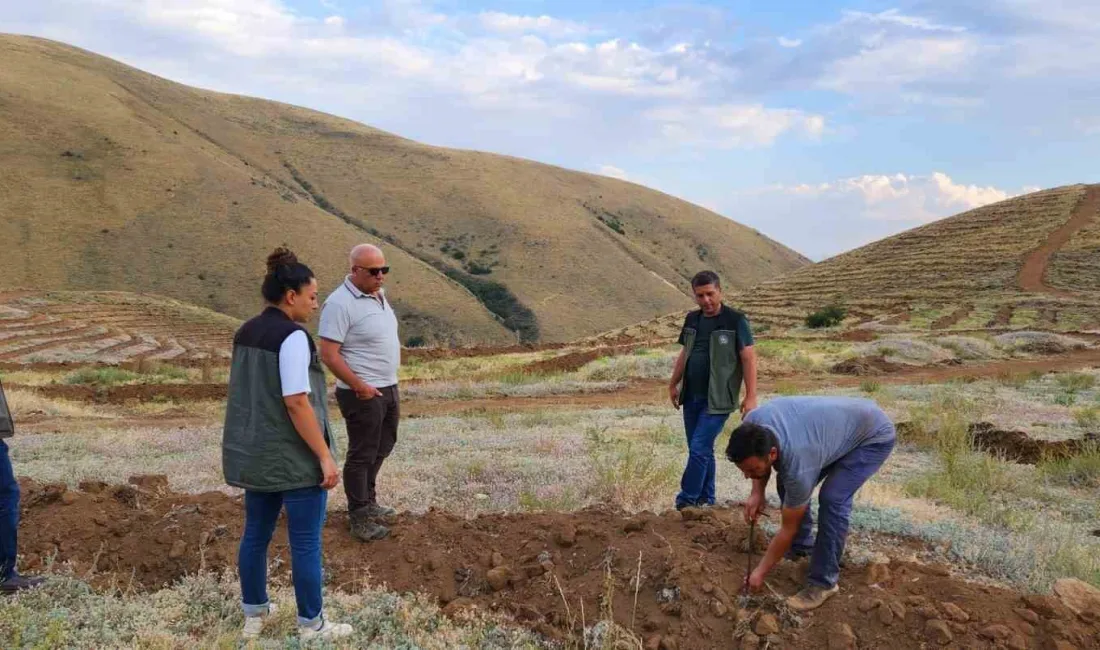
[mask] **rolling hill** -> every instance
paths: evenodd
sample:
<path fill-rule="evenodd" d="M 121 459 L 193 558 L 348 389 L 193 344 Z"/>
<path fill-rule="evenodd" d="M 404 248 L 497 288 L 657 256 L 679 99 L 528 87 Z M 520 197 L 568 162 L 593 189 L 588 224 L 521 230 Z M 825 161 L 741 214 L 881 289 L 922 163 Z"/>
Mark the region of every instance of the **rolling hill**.
<path fill-rule="evenodd" d="M 919 227 L 804 268 L 785 277 L 764 282 L 736 299 L 760 320 L 793 325 L 810 312 L 833 302 L 848 306 L 852 322 L 903 323 L 916 328 L 948 329 L 1028 327 L 1068 330 L 1100 327 L 1100 196 L 1100 185 L 1076 185 L 1045 190 L 993 204 Z"/>
<path fill-rule="evenodd" d="M 256 311 L 264 256 L 275 246 L 286 242 L 315 270 L 325 291 L 336 285 L 346 270 L 345 252 L 357 242 L 382 244 L 393 269 L 390 294 L 401 317 L 405 340 L 450 344 L 570 340 L 691 306 L 686 280 L 702 267 L 717 270 L 731 287 L 740 290 L 804 266 L 805 258 L 748 228 L 699 207 L 635 184 L 504 156 L 427 146 L 341 118 L 285 104 L 189 88 L 73 47 L 34 37 L 0 36 L 0 227 L 5 263 L 0 286 L 52 290 L 119 290 L 161 295 L 243 318 Z"/>

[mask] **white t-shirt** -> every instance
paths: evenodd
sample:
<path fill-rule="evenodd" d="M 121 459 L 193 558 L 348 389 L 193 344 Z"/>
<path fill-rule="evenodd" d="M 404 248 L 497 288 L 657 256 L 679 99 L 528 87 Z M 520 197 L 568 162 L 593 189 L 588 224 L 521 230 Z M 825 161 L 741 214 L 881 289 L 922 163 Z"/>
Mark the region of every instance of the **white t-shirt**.
<path fill-rule="evenodd" d="M 279 353 L 279 370 L 283 397 L 301 394 L 307 394 L 311 393 L 309 374 L 309 367 L 311 359 L 311 354 L 306 333 L 300 330 L 293 333 L 285 339 L 281 345 Z"/>

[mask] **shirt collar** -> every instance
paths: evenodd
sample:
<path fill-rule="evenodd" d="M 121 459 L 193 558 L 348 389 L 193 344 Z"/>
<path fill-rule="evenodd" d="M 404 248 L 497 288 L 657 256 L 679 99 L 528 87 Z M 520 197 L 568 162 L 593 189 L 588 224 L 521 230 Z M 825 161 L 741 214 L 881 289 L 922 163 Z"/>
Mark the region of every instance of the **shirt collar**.
<path fill-rule="evenodd" d="M 345 287 L 356 299 L 363 298 L 371 298 L 380 302 L 385 306 L 385 298 L 384 289 L 380 289 L 375 295 L 365 293 L 356 287 L 349 277 L 351 276 L 346 276 L 344 282 Z"/>

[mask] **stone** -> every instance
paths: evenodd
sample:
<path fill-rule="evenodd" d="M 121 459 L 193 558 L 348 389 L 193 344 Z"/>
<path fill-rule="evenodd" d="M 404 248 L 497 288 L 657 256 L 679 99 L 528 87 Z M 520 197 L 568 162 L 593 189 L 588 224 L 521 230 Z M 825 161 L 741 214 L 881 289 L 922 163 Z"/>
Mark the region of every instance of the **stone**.
<path fill-rule="evenodd" d="M 1027 639 L 1023 636 L 1019 634 L 1013 634 L 1006 642 L 1006 646 L 1011 650 L 1028 650 L 1029 645 Z"/>
<path fill-rule="evenodd" d="M 506 565 L 506 561 L 503 555 L 499 552 L 493 552 L 490 557 L 490 563 L 493 568 L 505 566 Z"/>
<path fill-rule="evenodd" d="M 1100 590 L 1082 581 L 1071 578 L 1058 579 L 1054 584 L 1053 591 L 1061 602 L 1073 612 L 1079 615 L 1084 612 L 1090 612 L 1100 611 Z"/>
<path fill-rule="evenodd" d="M 186 543 L 182 540 L 176 540 L 173 544 L 169 552 L 169 559 L 179 559 L 186 553 Z"/>
<path fill-rule="evenodd" d="M 659 646 L 659 650 L 679 650 L 678 641 L 674 638 L 670 636 L 663 636 Z"/>
<path fill-rule="evenodd" d="M 1038 613 L 1043 618 L 1060 619 L 1064 617 L 1060 608 L 1061 603 L 1055 599 L 1045 595 L 1032 594 L 1023 597 L 1023 601 L 1028 608 Z"/>
<path fill-rule="evenodd" d="M 510 569 L 506 567 L 498 567 L 491 570 L 487 573 L 487 580 L 493 591 L 499 591 L 507 587 L 512 578 L 512 573 Z"/>
<path fill-rule="evenodd" d="M 859 610 L 864 613 L 870 612 L 883 605 L 883 600 L 868 597 L 864 597 L 859 602 L 857 606 Z"/>
<path fill-rule="evenodd" d="M 890 579 L 890 570 L 888 564 L 876 562 L 868 565 L 866 577 L 866 584 L 870 585 L 883 583 Z"/>
<path fill-rule="evenodd" d="M 937 619 L 941 616 L 939 612 L 933 605 L 927 604 L 929 605 L 923 605 L 916 608 L 916 612 L 922 617 L 926 619 Z"/>
<path fill-rule="evenodd" d="M 997 624 L 984 627 L 979 633 L 980 636 L 987 639 L 995 641 L 1002 641 L 1007 639 L 1012 635 L 1012 631 L 1007 626 Z"/>
<path fill-rule="evenodd" d="M 631 532 L 636 532 L 644 530 L 647 522 L 641 518 L 636 517 L 627 521 L 624 525 L 624 532 L 630 533 Z"/>
<path fill-rule="evenodd" d="M 906 606 L 899 601 L 891 601 L 887 604 L 893 612 L 896 618 L 903 622 L 907 613 Z"/>
<path fill-rule="evenodd" d="M 574 545 L 576 541 L 576 530 L 571 524 L 566 524 L 556 533 L 556 540 L 558 544 L 564 547 L 570 547 Z"/>
<path fill-rule="evenodd" d="M 67 506 L 71 505 L 77 501 L 77 496 L 73 493 L 67 491 L 61 495 L 60 500 L 62 504 Z"/>
<path fill-rule="evenodd" d="M 769 613 L 762 613 L 757 619 L 752 630 L 759 636 L 765 637 L 771 634 L 777 634 L 780 630 L 779 623 L 775 616 Z"/>
<path fill-rule="evenodd" d="M 715 588 L 713 584 L 709 582 L 705 582 L 700 586 L 704 594 L 712 594 Z"/>
<path fill-rule="evenodd" d="M 774 634 L 766 636 L 766 647 L 771 648 L 778 648 L 781 646 L 782 640 L 780 636 Z"/>
<path fill-rule="evenodd" d="M 644 650 L 659 650 L 660 648 L 661 637 L 658 635 L 654 635 L 647 638 L 644 644 Z"/>
<path fill-rule="evenodd" d="M 1027 608 L 1015 608 L 1014 611 L 1018 616 L 1028 623 L 1032 625 L 1038 624 L 1040 619 L 1037 613 Z"/>
<path fill-rule="evenodd" d="M 925 627 L 925 633 L 932 641 L 940 645 L 946 645 L 954 639 L 954 635 L 950 629 L 944 621 L 934 619 L 926 622 Z"/>
<path fill-rule="evenodd" d="M 718 600 L 714 600 L 712 604 L 712 608 L 716 617 L 723 618 L 730 612 L 728 608 L 725 604 Z"/>
<path fill-rule="evenodd" d="M 760 646 L 761 641 L 759 636 L 751 632 L 746 632 L 741 639 L 740 646 L 741 650 L 757 650 Z"/>
<path fill-rule="evenodd" d="M 957 622 L 964 623 L 968 622 L 970 619 L 970 615 L 961 608 L 953 603 L 942 603 L 942 609 L 948 618 Z"/>
<path fill-rule="evenodd" d="M 829 628 L 827 634 L 827 644 L 828 650 L 856 650 L 857 646 L 857 639 L 852 629 L 849 625 L 842 623 L 834 623 Z M 882 608 L 888 611 L 888 608 Z"/>
<path fill-rule="evenodd" d="M 896 617 L 892 609 L 888 606 L 879 606 L 876 611 L 877 617 L 880 623 L 888 627 L 893 625 Z"/>

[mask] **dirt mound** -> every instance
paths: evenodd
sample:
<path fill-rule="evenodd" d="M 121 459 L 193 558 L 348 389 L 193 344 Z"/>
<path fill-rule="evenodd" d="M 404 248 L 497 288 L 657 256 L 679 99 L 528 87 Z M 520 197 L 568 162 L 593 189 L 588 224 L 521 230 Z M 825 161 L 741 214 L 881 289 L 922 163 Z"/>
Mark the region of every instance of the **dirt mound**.
<path fill-rule="evenodd" d="M 1035 464 L 1045 458 L 1064 458 L 1079 454 L 1087 443 L 1095 443 L 1100 440 L 1096 434 L 1090 434 L 1081 439 L 1050 441 L 1033 438 L 1023 431 L 1010 431 L 998 429 L 992 424 L 987 422 L 978 422 L 970 425 L 969 429 L 976 446 L 991 454 L 1001 456 L 1008 460 L 1023 464 Z"/>
<path fill-rule="evenodd" d="M 528 364 L 521 368 L 522 372 L 533 374 L 547 374 L 571 372 L 578 370 L 589 363 L 603 357 L 613 356 L 630 351 L 623 348 L 605 347 L 589 350 L 574 352 Z"/>
<path fill-rule="evenodd" d="M 836 364 L 830 369 L 830 373 L 854 376 L 873 376 L 893 373 L 901 369 L 903 365 L 888 361 L 884 355 L 873 355 L 847 359 Z"/>
<path fill-rule="evenodd" d="M 390 538 L 367 546 L 350 537 L 343 513 L 332 513 L 324 533 L 326 568 L 334 588 L 353 591 L 367 584 L 432 594 L 452 613 L 472 606 L 505 612 L 551 638 L 561 638 L 585 623 L 590 625 L 606 611 L 651 647 L 706 648 L 749 646 L 758 633 L 760 644 L 799 650 L 831 647 L 847 638 L 851 647 L 924 648 L 931 641 L 965 647 L 988 647 L 992 632 L 1018 643 L 1009 647 L 1052 647 L 1059 640 L 1084 649 L 1100 643 L 1100 628 L 1051 597 L 1033 597 L 952 579 L 942 568 L 901 562 L 844 569 L 842 592 L 818 611 L 797 619 L 770 598 L 754 599 L 749 609 L 741 609 L 737 593 L 744 574 L 746 531 L 738 512 L 725 509 L 629 515 L 597 509 L 565 514 L 495 514 L 466 519 L 439 510 L 395 517 Z M 166 490 L 160 477 L 145 477 L 124 486 L 86 485 L 87 493 L 27 482 L 21 544 L 27 569 L 36 569 L 52 554 L 99 585 L 128 584 L 151 589 L 195 571 L 232 566 L 243 522 L 241 500 L 218 492 L 184 496 Z M 769 582 L 779 593 L 795 592 L 805 565 L 783 563 Z M 280 527 L 273 544 L 273 573 L 284 577 L 289 567 L 285 531 Z"/>

